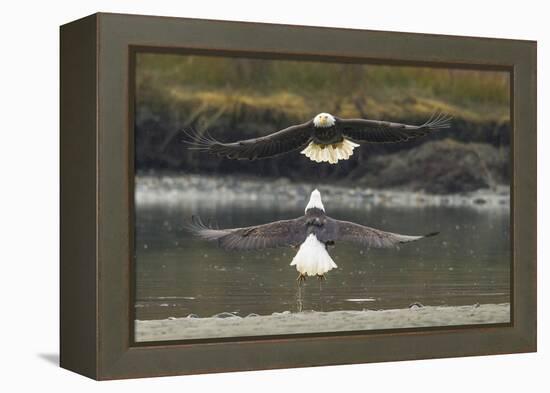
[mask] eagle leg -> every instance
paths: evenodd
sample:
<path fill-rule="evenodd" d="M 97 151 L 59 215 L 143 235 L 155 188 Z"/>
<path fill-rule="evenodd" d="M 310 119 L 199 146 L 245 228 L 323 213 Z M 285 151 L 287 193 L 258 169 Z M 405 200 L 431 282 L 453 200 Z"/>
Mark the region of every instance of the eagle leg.
<path fill-rule="evenodd" d="M 326 276 L 323 274 L 317 274 L 317 278 L 319 281 L 323 281 L 326 280 Z"/>
<path fill-rule="evenodd" d="M 300 273 L 296 280 L 296 282 L 297 280 L 299 285 L 306 281 L 306 275 L 302 274 L 303 273 Z"/>

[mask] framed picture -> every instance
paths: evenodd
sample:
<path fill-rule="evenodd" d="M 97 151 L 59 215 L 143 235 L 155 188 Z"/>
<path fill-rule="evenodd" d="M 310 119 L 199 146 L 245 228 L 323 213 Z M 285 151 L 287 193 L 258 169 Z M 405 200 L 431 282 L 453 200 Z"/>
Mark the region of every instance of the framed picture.
<path fill-rule="evenodd" d="M 61 366 L 96 379 L 109 379 L 536 351 L 536 42 L 524 41 L 110 14 L 95 14 L 61 27 Z"/>

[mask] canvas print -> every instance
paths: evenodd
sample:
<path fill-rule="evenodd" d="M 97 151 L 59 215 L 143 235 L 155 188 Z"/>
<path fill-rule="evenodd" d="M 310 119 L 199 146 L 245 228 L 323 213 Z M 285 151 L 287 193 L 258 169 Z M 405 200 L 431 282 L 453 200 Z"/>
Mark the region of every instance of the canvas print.
<path fill-rule="evenodd" d="M 317 60 L 277 59 L 196 54 L 142 52 L 135 53 L 133 100 L 135 160 L 133 292 L 134 341 L 147 342 L 290 335 L 503 324 L 510 323 L 511 281 L 510 201 L 510 74 L 506 71 L 354 63 Z"/>

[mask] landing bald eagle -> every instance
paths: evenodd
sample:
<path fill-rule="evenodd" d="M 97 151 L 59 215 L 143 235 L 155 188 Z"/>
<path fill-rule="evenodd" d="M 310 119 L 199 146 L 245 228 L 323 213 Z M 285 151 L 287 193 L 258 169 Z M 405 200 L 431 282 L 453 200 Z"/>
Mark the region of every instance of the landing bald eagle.
<path fill-rule="evenodd" d="M 229 250 L 254 250 L 281 247 L 300 247 L 290 265 L 296 267 L 299 273 L 298 281 L 303 281 L 308 276 L 317 276 L 322 279 L 326 273 L 337 266 L 328 253 L 328 246 L 340 241 L 357 243 L 364 246 L 371 247 L 388 248 L 438 234 L 434 233 L 420 236 L 404 235 L 383 231 L 351 222 L 335 220 L 326 215 L 319 190 L 314 190 L 305 209 L 305 215 L 295 219 L 278 221 L 261 225 L 241 228 L 225 229 L 214 229 L 204 224 L 199 217 L 194 216 L 193 221 L 189 228 L 193 233 L 206 240 L 216 241 L 221 248 Z"/>
<path fill-rule="evenodd" d="M 363 119 L 344 119 L 336 117 L 328 113 L 320 113 L 311 120 L 302 124 L 294 125 L 266 136 L 229 143 L 224 143 L 216 140 L 206 133 L 203 135 L 192 130 L 184 130 L 191 148 L 212 153 L 222 157 L 253 160 L 271 157 L 298 150 L 307 157 L 316 162 L 328 162 L 335 165 L 339 160 L 347 160 L 353 153 L 353 149 L 364 143 L 391 143 L 402 142 L 425 135 L 435 130 L 449 128 L 451 117 L 443 114 L 433 115 L 423 124 L 418 126 L 384 121 Z"/>

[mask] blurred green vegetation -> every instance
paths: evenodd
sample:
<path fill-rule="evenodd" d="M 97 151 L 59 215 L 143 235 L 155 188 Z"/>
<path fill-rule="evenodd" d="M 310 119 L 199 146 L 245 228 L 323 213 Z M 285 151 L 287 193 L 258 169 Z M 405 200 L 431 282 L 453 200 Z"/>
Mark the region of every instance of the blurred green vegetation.
<path fill-rule="evenodd" d="M 306 120 L 323 111 L 331 112 L 342 117 L 368 116 L 374 118 L 400 119 L 426 117 L 439 108 L 459 118 L 474 121 L 507 121 L 509 117 L 509 74 L 504 72 L 400 66 L 329 63 L 321 62 L 251 59 L 220 57 L 172 55 L 166 54 L 139 54 L 137 60 L 137 71 L 136 80 L 138 104 L 147 103 L 153 111 L 171 108 L 175 110 L 191 106 L 205 110 L 234 113 L 246 108 L 250 111 L 274 110 L 284 112 L 285 117 Z"/>

